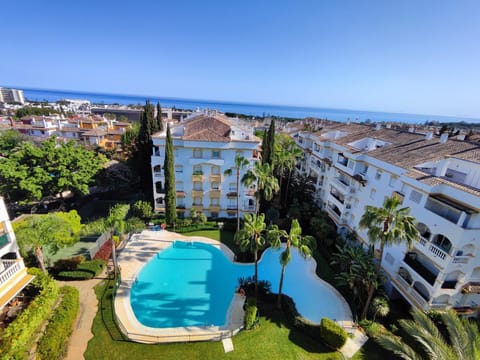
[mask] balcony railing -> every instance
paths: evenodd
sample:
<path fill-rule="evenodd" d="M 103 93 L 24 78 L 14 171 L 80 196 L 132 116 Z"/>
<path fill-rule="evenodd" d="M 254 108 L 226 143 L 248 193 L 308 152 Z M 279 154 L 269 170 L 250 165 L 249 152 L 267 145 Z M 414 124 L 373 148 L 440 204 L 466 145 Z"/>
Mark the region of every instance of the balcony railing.
<path fill-rule="evenodd" d="M 401 276 L 397 274 L 394 279 L 397 286 L 399 286 L 402 291 L 407 299 L 412 300 L 416 303 L 422 308 L 424 308 L 428 305 L 427 300 L 424 299 L 422 295 L 418 293 L 416 289 Z"/>
<path fill-rule="evenodd" d="M 435 282 L 437 275 L 438 274 L 434 274 L 418 260 L 411 256 L 407 253 L 407 254 L 404 259 L 404 262 L 419 275 L 426 281 L 432 286 Z"/>
<path fill-rule="evenodd" d="M 3 260 L 2 263 L 3 263 L 4 269 L 0 274 L 0 285 L 2 285 L 5 283 L 17 273 L 24 268 L 24 264 L 22 259 L 17 259 L 19 260 Z"/>

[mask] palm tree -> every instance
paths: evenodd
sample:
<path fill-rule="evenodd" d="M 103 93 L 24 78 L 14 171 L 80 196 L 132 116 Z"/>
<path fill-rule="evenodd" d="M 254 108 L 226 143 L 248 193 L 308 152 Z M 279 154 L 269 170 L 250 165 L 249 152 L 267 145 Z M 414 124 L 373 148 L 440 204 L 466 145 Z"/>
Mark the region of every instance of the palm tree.
<path fill-rule="evenodd" d="M 376 271 L 376 266 L 374 262 L 372 253 L 366 251 L 360 246 L 345 246 L 341 247 L 337 246 L 337 250 L 332 256 L 332 260 L 331 264 L 339 266 L 339 273 L 334 277 L 339 286 L 347 286 L 352 293 L 352 304 L 355 311 L 362 308 L 361 319 L 365 318 L 370 305 L 371 300 L 375 292 L 383 282 L 383 278 Z"/>
<path fill-rule="evenodd" d="M 315 243 L 313 237 L 309 236 L 301 236 L 302 230 L 297 219 L 293 219 L 291 224 L 290 231 L 288 234 L 285 232 L 286 241 L 286 245 L 285 249 L 280 256 L 281 272 L 278 295 L 277 298 L 277 306 L 279 309 L 281 308 L 282 290 L 285 270 L 291 259 L 291 248 L 292 246 L 297 248 L 302 257 L 306 258 L 311 255 L 313 247 Z"/>
<path fill-rule="evenodd" d="M 125 219 L 130 208 L 130 205 L 126 204 L 116 204 L 111 208 L 109 212 L 109 216 L 104 220 L 104 230 L 109 232 L 110 239 L 112 246 L 112 258 L 114 267 L 114 271 L 115 279 L 117 276 L 116 250 L 116 245 L 113 236 L 114 232 L 124 233 L 125 228 L 126 224 Z"/>
<path fill-rule="evenodd" d="M 381 265 L 385 245 L 399 244 L 405 242 L 409 248 L 412 243 L 420 238 L 419 232 L 415 225 L 415 218 L 410 215 L 410 208 L 406 207 L 402 208 L 398 208 L 401 204 L 401 200 L 396 196 L 385 199 L 382 207 L 366 206 L 365 212 L 362 216 L 359 223 L 359 228 L 368 229 L 367 234 L 371 244 L 380 243 L 380 249 L 379 260 L 376 267 L 376 272 L 379 273 Z"/>
<path fill-rule="evenodd" d="M 283 206 L 286 206 L 287 199 L 290 182 L 292 173 L 294 168 L 302 154 L 302 151 L 295 142 L 294 140 L 289 137 L 285 138 L 282 137 L 280 142 L 281 150 L 281 156 L 279 157 L 279 161 L 281 164 L 280 168 L 281 172 L 281 176 L 280 181 L 282 181 L 285 170 L 288 172 L 287 179 L 287 183 L 285 189 L 285 193 L 283 197 Z M 280 184 L 280 190 L 282 187 L 280 182 Z"/>
<path fill-rule="evenodd" d="M 399 323 L 404 332 L 408 337 L 407 341 L 393 334 L 386 334 L 380 335 L 375 339 L 381 346 L 405 360 L 428 360 L 432 359 L 441 360 L 447 360 L 456 359 L 467 360 L 480 359 L 480 333 L 476 324 L 466 319 L 460 319 L 453 309 L 441 314 L 442 322 L 446 329 L 446 333 L 440 330 L 434 322 L 421 310 L 416 309 L 411 312 L 413 320 L 400 320 Z M 407 343 L 413 341 L 416 345 L 412 347 Z"/>
<path fill-rule="evenodd" d="M 371 303 L 371 305 L 373 312 L 373 321 L 377 320 L 376 319 L 376 316 L 379 315 L 383 317 L 387 316 L 390 311 L 390 308 L 387 299 L 383 297 L 375 297 Z"/>
<path fill-rule="evenodd" d="M 260 162 L 256 162 L 253 169 L 248 170 L 246 174 L 242 178 L 242 182 L 246 185 L 250 185 L 257 181 L 257 188 L 256 195 L 257 199 L 256 212 L 258 215 L 260 208 L 260 202 L 264 200 L 270 201 L 273 197 L 275 193 L 279 192 L 279 186 L 278 181 L 273 174 L 273 169 L 271 165 L 267 163 L 263 164 Z"/>
<path fill-rule="evenodd" d="M 236 195 L 237 199 L 237 230 L 235 231 L 239 232 L 240 228 L 240 209 L 239 205 L 240 193 L 240 176 L 241 170 L 247 166 L 248 166 L 249 162 L 246 158 L 238 154 L 235 157 L 235 163 L 234 167 L 236 170 L 236 185 L 237 191 Z M 224 171 L 224 176 L 228 176 L 232 175 L 232 168 L 231 168 Z"/>
<path fill-rule="evenodd" d="M 279 236 L 278 228 L 271 228 L 267 229 L 265 222 L 265 214 L 255 214 L 245 213 L 243 228 L 235 234 L 235 239 L 243 251 L 249 250 L 253 255 L 254 259 L 254 267 L 255 271 L 254 275 L 255 285 L 255 298 L 258 294 L 258 252 L 266 247 L 267 244 L 274 242 L 275 238 Z"/>

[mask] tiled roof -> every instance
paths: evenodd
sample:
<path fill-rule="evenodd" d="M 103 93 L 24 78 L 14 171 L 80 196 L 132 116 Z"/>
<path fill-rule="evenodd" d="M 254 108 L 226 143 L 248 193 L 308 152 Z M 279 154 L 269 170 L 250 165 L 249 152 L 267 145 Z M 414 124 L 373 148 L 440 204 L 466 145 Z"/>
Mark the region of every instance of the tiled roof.
<path fill-rule="evenodd" d="M 385 162 L 406 169 L 405 175 L 431 186 L 442 184 L 447 184 L 473 194 L 480 195 L 480 190 L 454 182 L 442 177 L 437 177 L 417 169 L 414 167 L 427 162 L 435 162 L 450 157 L 480 163 L 480 143 L 449 138 L 445 143 L 440 142 L 439 137 L 434 136 L 429 140 L 422 134 L 385 128 L 375 129 L 375 127 L 358 124 L 332 123 L 324 123 L 322 129 L 314 133 L 321 141 L 329 141 L 342 146 L 356 154 L 362 153 Z M 384 141 L 391 144 L 370 151 L 357 149 L 349 145 L 354 142 L 365 138 L 370 138 Z M 322 135 L 333 131 L 340 131 L 345 135 L 335 139 L 328 139 Z"/>
<path fill-rule="evenodd" d="M 208 141 L 223 142 L 229 142 L 231 129 L 230 125 L 226 119 L 223 119 L 218 116 L 211 116 L 201 115 L 184 123 L 184 132 L 183 139 L 188 140 Z"/>

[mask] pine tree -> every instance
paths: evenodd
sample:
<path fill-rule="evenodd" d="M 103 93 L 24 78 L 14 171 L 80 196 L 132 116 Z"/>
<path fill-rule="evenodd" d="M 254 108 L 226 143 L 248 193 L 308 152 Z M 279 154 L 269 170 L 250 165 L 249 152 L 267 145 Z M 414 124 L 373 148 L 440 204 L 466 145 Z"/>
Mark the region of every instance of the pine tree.
<path fill-rule="evenodd" d="M 164 129 L 162 118 L 162 111 L 161 107 L 160 102 L 157 102 L 157 107 L 156 105 L 157 113 L 156 119 L 158 130 L 159 131 L 161 131 L 161 133 Z"/>
<path fill-rule="evenodd" d="M 174 224 L 176 219 L 176 195 L 175 180 L 174 161 L 173 144 L 169 125 L 167 125 L 167 129 L 165 149 L 164 171 L 165 173 L 165 215 L 167 224 Z"/>

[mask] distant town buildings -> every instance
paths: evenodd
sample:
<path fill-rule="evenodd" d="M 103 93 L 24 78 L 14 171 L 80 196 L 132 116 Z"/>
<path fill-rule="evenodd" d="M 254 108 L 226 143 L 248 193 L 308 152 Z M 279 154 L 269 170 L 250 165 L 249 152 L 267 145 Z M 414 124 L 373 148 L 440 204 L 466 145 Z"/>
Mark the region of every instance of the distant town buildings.
<path fill-rule="evenodd" d="M 402 199 L 403 206 L 411 208 L 411 212 L 418 222 L 421 239 L 410 248 L 403 245 L 390 246 L 385 249 L 382 262 L 383 269 L 388 279 L 387 289 L 391 297 L 402 297 L 413 306 L 423 309 L 456 309 L 459 313 L 476 314 L 480 306 L 480 180 L 480 143 L 465 141 L 463 135 L 454 136 L 444 133 L 439 136 L 428 130 L 420 133 L 414 129 L 398 130 L 387 126 L 317 121 L 311 125 L 311 131 L 289 128 L 290 133 L 303 150 L 304 156 L 298 167 L 299 172 L 310 177 L 315 185 L 317 205 L 326 212 L 337 225 L 340 233 L 354 232 L 360 242 L 367 246 L 368 238 L 365 230 L 360 230 L 358 225 L 366 205 L 381 207 L 386 197 L 396 196 Z"/>
<path fill-rule="evenodd" d="M 0 103 L 9 103 L 24 104 L 25 102 L 24 95 L 22 90 L 0 87 Z"/>
<path fill-rule="evenodd" d="M 255 192 L 256 183 L 248 187 L 241 185 L 237 189 L 236 172 L 234 168 L 236 154 L 248 159 L 249 164 L 248 168 L 252 168 L 255 162 L 259 161 L 260 139 L 254 136 L 252 127 L 243 127 L 233 124 L 231 120 L 215 111 L 194 112 L 190 117 L 171 125 L 171 129 L 174 151 L 175 175 L 177 196 L 176 203 L 179 216 L 189 215 L 193 209 L 213 218 L 220 217 L 237 217 L 237 195 L 240 195 L 240 216 L 247 212 L 255 212 L 256 206 Z M 165 210 L 165 182 L 163 166 L 164 164 L 166 131 L 153 135 L 153 150 L 151 160 L 155 211 L 160 212 Z M 231 176 L 224 175 L 226 169 L 233 169 Z M 242 175 L 248 169 L 242 169 Z"/>

